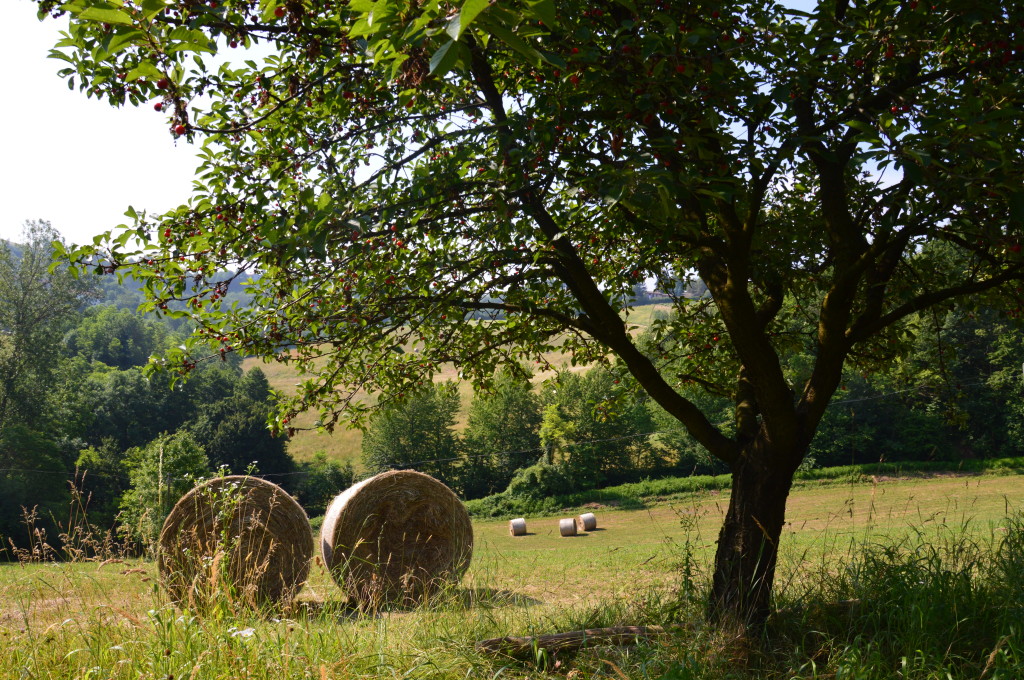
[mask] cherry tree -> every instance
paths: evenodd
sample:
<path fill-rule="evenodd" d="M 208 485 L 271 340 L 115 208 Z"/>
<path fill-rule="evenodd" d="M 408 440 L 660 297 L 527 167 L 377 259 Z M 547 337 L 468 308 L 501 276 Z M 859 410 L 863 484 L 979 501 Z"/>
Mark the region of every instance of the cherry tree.
<path fill-rule="evenodd" d="M 320 408 L 323 427 L 366 418 L 367 404 L 352 397 L 364 389 L 383 405 L 402 398 L 450 362 L 478 386 L 487 386 L 499 367 L 540 361 L 555 347 L 584 363 L 606 363 L 627 374 L 733 473 L 731 500 L 719 538 L 709 612 L 719 622 L 758 626 L 767 613 L 790 484 L 847 365 L 873 366 L 905 351 L 916 314 L 931 308 L 984 303 L 1019 312 L 1024 176 L 1022 157 L 1024 4 L 949 0 L 822 0 L 804 12 L 775 2 L 635 0 L 215 0 L 39 0 L 40 14 L 71 14 L 71 30 L 56 48 L 71 84 L 112 104 L 155 107 L 154 124 L 203 149 L 194 193 L 180 208 L 158 216 L 129 211 L 134 222 L 64 256 L 144 281 L 152 310 L 192 317 L 197 329 L 186 347 L 163 358 L 169 367 L 187 372 L 201 356 L 243 352 L 297 363 L 308 378 L 277 419 L 283 429 L 299 409 Z M 697 276 L 711 294 L 696 301 L 674 298 L 675 315 L 657 322 L 641 342 L 623 318 L 637 283 L 656 277 L 662 290 L 675 291 Z M 691 395 L 701 390 L 730 397 L 735 417 L 729 428 L 718 427 Z M 253 276 L 249 306 L 224 304 L 226 270 Z M 789 354 L 809 349 L 814 361 L 801 376 L 785 371 Z"/>

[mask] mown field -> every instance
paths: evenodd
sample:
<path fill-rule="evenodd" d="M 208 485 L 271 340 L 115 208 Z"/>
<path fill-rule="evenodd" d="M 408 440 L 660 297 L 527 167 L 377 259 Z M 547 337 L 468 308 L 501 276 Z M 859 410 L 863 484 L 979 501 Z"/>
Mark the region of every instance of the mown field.
<path fill-rule="evenodd" d="M 836 634 L 810 613 L 782 626 L 753 663 L 749 647 L 739 648 L 702 623 L 699 601 L 728 492 L 698 492 L 632 512 L 594 504 L 600 529 L 572 539 L 558 537 L 557 516 L 527 517 L 529 535 L 512 538 L 504 521 L 476 521 L 474 561 L 462 583 L 429 606 L 410 611 L 355 611 L 347 606 L 340 591 L 317 565 L 295 608 L 265 615 L 196 617 L 170 607 L 157 585 L 153 563 L 136 561 L 89 561 L 72 564 L 0 565 L 0 678 L 160 678 L 551 677 L 551 672 L 572 678 L 891 677 L 949 677 L 1017 678 L 1017 629 L 993 637 L 972 616 L 989 622 L 996 616 L 984 607 L 1020 607 L 999 594 L 985 600 L 978 594 L 1007 580 L 990 576 L 1006 559 L 1005 542 L 1020 541 L 1021 525 L 1013 518 L 1024 492 L 1024 476 L 958 476 L 951 474 L 922 479 L 876 479 L 874 483 L 803 485 L 792 495 L 777 582 L 778 607 L 787 612 L 820 612 L 850 600 L 850 594 L 888 569 L 903 587 L 878 606 L 891 615 L 952 603 L 951 632 L 931 628 L 906 632 L 877 660 L 868 653 L 879 638 L 849 629 L 878 624 L 873 618 L 842 623 Z M 488 656 L 474 650 L 473 641 L 497 636 L 542 634 L 598 626 L 678 623 L 681 627 L 649 644 L 627 647 L 597 647 L 567 658 L 540 657 L 541 664 Z M 971 654 L 956 651 L 972 633 L 984 639 L 969 644 Z M 963 589 L 977 613 L 955 598 Z M 925 640 L 932 638 L 941 650 L 930 655 Z M 907 628 L 893 618 L 885 630 Z M 920 617 L 932 627 L 942 616 Z"/>
<path fill-rule="evenodd" d="M 297 431 L 289 442 L 289 452 L 296 461 L 308 461 L 319 451 L 325 452 L 330 459 L 352 462 L 357 470 L 361 470 L 361 449 L 362 433 L 358 430 L 339 427 L 334 433 L 318 432 L 315 426 L 319 414 L 308 411 L 291 421 Z M 293 365 L 286 365 L 250 357 L 243 362 L 244 371 L 257 366 L 266 374 L 271 386 L 287 395 L 293 395 L 301 378 Z M 667 313 L 668 305 L 646 305 L 632 309 L 625 317 L 635 333 L 642 332 L 660 314 Z M 550 365 L 560 369 L 585 370 L 581 367 L 571 367 L 568 358 L 560 352 L 545 353 L 544 358 Z M 472 397 L 472 391 L 470 385 L 460 382 L 460 394 L 462 405 L 462 414 L 456 429 L 464 427 L 467 410 Z M 439 382 L 454 380 L 458 382 L 458 371 L 451 366 L 444 366 L 435 379 Z M 552 376 L 553 371 L 537 371 L 535 382 L 540 382 Z"/>

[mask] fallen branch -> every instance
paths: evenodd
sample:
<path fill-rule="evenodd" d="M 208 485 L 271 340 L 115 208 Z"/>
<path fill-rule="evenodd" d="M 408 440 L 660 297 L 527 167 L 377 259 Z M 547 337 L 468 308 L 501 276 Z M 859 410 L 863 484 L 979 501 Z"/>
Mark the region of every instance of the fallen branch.
<path fill-rule="evenodd" d="M 665 634 L 669 629 L 662 626 L 617 626 L 611 627 L 581 630 L 547 635 L 520 637 L 506 637 L 483 640 L 475 643 L 475 648 L 483 654 L 504 655 L 516 658 L 531 659 L 536 655 L 536 651 L 542 649 L 553 654 L 570 650 L 574 651 L 589 645 L 607 645 L 620 646 L 631 645 L 654 636 Z"/>

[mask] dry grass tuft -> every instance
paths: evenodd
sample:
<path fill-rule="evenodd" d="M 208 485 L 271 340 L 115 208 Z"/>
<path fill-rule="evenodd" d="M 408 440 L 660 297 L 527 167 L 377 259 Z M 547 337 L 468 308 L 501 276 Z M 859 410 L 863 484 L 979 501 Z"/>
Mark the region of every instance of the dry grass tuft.
<path fill-rule="evenodd" d="M 293 498 L 277 485 L 258 478 L 243 476 L 229 476 L 211 480 L 193 489 L 178 502 L 168 516 L 159 539 L 157 563 L 161 581 L 172 601 L 179 605 L 202 610 L 215 603 L 258 607 L 290 601 L 302 586 L 308 575 L 312 553 L 312 531 L 306 513 Z"/>

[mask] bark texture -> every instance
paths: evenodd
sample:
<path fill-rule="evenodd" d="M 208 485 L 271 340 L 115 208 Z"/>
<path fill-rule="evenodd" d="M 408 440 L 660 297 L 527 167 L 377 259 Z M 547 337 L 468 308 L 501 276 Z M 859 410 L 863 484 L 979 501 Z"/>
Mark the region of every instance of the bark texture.
<path fill-rule="evenodd" d="M 771 611 L 771 597 L 777 560 L 779 541 L 785 518 L 785 506 L 792 483 L 794 469 L 770 464 L 761 447 L 747 451 L 733 467 L 731 496 L 726 516 L 719 535 L 708 617 L 713 621 L 741 633 L 755 632 L 763 626 Z"/>

